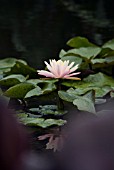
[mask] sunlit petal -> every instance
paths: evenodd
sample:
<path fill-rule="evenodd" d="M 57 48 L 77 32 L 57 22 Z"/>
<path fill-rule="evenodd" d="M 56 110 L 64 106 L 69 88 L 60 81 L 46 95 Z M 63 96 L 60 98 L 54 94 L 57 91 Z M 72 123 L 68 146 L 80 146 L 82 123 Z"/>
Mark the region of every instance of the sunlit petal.
<path fill-rule="evenodd" d="M 69 77 L 80 74 L 80 72 L 75 73 L 69 74 L 68 74 L 63 77 L 66 77 L 64 78 Z"/>
<path fill-rule="evenodd" d="M 75 62 L 71 62 L 70 66 L 69 64 L 69 69 L 73 67 L 71 66 L 73 66 Z"/>
<path fill-rule="evenodd" d="M 77 63 L 77 65 L 73 67 L 70 69 L 70 73 L 75 72 L 73 71 L 77 70 L 79 65 Z"/>
<path fill-rule="evenodd" d="M 44 70 L 40 70 L 39 69 L 38 74 L 41 75 L 48 77 L 54 77 L 54 75 L 50 72 Z"/>

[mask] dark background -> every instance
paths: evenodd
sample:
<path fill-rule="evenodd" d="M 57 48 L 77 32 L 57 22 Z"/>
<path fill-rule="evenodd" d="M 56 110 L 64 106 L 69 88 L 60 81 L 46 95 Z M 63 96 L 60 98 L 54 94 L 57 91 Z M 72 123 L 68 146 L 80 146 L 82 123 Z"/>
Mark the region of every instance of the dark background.
<path fill-rule="evenodd" d="M 43 61 L 52 58 L 58 58 L 58 55 L 61 48 L 69 48 L 65 45 L 66 41 L 75 36 L 83 36 L 87 37 L 91 41 L 99 45 L 103 44 L 105 42 L 110 39 L 114 38 L 114 10 L 113 0 L 0 0 L 0 58 L 11 57 L 21 58 L 27 60 L 30 65 L 36 68 L 40 68 L 43 67 Z"/>

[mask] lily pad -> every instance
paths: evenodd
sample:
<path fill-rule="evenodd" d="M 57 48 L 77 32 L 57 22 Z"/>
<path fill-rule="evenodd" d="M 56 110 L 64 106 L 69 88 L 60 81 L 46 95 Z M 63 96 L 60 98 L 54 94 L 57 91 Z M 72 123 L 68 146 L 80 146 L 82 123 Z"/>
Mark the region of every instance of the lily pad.
<path fill-rule="evenodd" d="M 66 51 L 62 49 L 59 54 L 59 58 L 62 58 L 67 52 Z"/>
<path fill-rule="evenodd" d="M 56 86 L 55 83 L 59 80 L 57 79 L 48 79 L 50 80 L 42 79 L 29 79 L 31 80 L 27 80 L 27 82 L 33 84 L 34 85 L 38 85 L 42 90 L 42 94 L 46 94 L 51 92 L 55 90 L 56 90 Z"/>
<path fill-rule="evenodd" d="M 25 125 L 30 126 L 34 126 L 43 128 L 47 128 L 53 125 L 57 126 L 61 126 L 65 124 L 66 122 L 66 120 L 58 119 L 59 120 L 53 119 L 46 119 L 46 120 L 42 118 L 32 118 L 29 117 L 25 118 L 19 119 L 21 120 L 19 121 Z"/>
<path fill-rule="evenodd" d="M 7 86 L 13 86 L 20 83 L 25 81 L 27 79 L 22 75 L 18 74 L 14 75 L 16 74 L 5 77 L 0 80 L 0 85 Z"/>
<path fill-rule="evenodd" d="M 1 59 L 0 62 L 0 74 L 6 73 L 7 72 L 11 70 L 11 66 L 12 68 L 15 64 L 17 60 L 18 61 L 24 64 L 25 64 L 27 63 L 23 60 L 21 60 L 14 58 L 4 58 L 6 59 Z M 20 73 L 19 72 L 19 74 L 20 74 Z"/>
<path fill-rule="evenodd" d="M 33 68 L 28 65 L 23 63 L 19 61 L 16 61 L 13 67 L 11 67 L 11 69 L 8 73 L 7 71 L 7 75 L 14 74 L 21 74 L 25 76 L 27 76 L 27 75 L 32 78 L 33 76 L 33 78 L 37 76 L 37 71 Z"/>
<path fill-rule="evenodd" d="M 68 55 L 68 53 L 71 54 L 69 53 L 73 54 L 78 55 L 85 60 L 89 60 L 96 57 L 99 53 L 100 53 L 101 49 L 100 47 L 82 47 L 78 49 L 72 49 L 67 52 Z"/>
<path fill-rule="evenodd" d="M 67 46 L 68 45 L 71 47 L 77 48 L 84 47 L 96 47 L 96 45 L 88 41 L 88 39 L 83 37 L 78 36 L 76 37 L 75 37 L 71 39 L 67 42 Z"/>
<path fill-rule="evenodd" d="M 39 96 L 43 94 L 43 93 L 40 87 L 37 86 L 37 87 L 29 91 L 24 98 L 29 98 L 35 96 Z"/>
<path fill-rule="evenodd" d="M 4 94 L 5 95 L 8 97 L 19 99 L 24 99 L 24 98 L 29 91 L 35 88 L 36 87 L 32 84 L 28 83 L 21 83 L 19 84 L 18 84 L 14 86 L 9 88 Z"/>
<path fill-rule="evenodd" d="M 100 72 L 98 73 L 93 75 L 89 75 L 88 77 L 84 79 L 84 81 L 90 83 L 95 85 L 93 86 L 101 87 L 106 86 L 110 86 L 114 87 L 114 79 L 111 77 L 104 74 Z"/>
<path fill-rule="evenodd" d="M 110 40 L 103 45 L 102 47 L 105 48 L 109 48 L 113 50 L 114 50 L 114 39 L 113 39 L 111 40 Z"/>
<path fill-rule="evenodd" d="M 81 88 L 94 87 L 99 87 L 103 88 L 101 87 L 106 86 L 114 87 L 114 79 L 112 77 L 108 76 L 107 75 L 100 72 L 99 73 L 91 75 L 90 75 L 82 80 L 83 81 L 67 81 L 65 80 L 62 84 L 69 87 Z"/>
<path fill-rule="evenodd" d="M 43 106 L 39 106 L 39 108 L 33 108 L 29 109 L 30 111 L 35 112 L 36 112 L 42 115 L 42 116 L 49 115 L 61 116 L 67 113 L 67 111 L 58 111 L 58 107 L 55 105 L 45 105 Z"/>
<path fill-rule="evenodd" d="M 72 102 L 77 98 L 77 94 L 71 94 L 67 92 L 63 91 L 59 91 L 58 94 L 61 99 L 68 102 Z"/>
<path fill-rule="evenodd" d="M 82 97 L 75 99 L 73 102 L 74 106 L 75 104 L 79 110 L 86 111 L 92 113 L 96 113 L 94 105 L 94 103 L 91 103 L 93 102 L 89 99 L 87 98 L 83 98 Z"/>

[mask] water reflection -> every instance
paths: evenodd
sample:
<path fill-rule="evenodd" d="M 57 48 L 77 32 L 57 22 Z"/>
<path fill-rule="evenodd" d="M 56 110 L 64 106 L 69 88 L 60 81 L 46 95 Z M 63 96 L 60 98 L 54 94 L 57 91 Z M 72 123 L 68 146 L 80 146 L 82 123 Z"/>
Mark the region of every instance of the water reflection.
<path fill-rule="evenodd" d="M 9 57 L 20 57 L 27 60 L 29 64 L 37 68 L 37 67 L 41 68 L 43 65 L 43 61 L 52 58 L 57 58 L 59 52 L 61 48 L 66 48 L 65 43 L 68 39 L 74 36 L 80 35 L 81 36 L 85 36 L 95 43 L 100 45 L 104 42 L 114 37 L 114 23 L 113 16 L 114 18 L 113 9 L 113 0 L 99 0 L 95 1 L 87 0 L 30 0 L 17 0 L 13 1 L 9 0 L 1 0 L 0 9 L 0 58 Z"/>

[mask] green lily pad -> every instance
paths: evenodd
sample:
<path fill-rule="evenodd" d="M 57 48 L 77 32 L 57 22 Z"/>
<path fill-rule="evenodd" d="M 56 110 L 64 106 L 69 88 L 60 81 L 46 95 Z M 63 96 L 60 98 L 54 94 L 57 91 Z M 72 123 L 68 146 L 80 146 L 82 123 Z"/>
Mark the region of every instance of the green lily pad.
<path fill-rule="evenodd" d="M 76 105 L 78 109 L 83 111 L 87 111 L 91 113 L 96 113 L 94 105 L 95 101 L 95 95 L 93 90 L 92 90 L 88 92 L 82 96 L 76 98 L 73 102 L 74 105 Z"/>
<path fill-rule="evenodd" d="M 75 99 L 73 102 L 73 104 L 77 106 L 78 109 L 82 111 L 86 111 L 92 113 L 96 113 L 94 105 L 94 103 L 92 103 L 92 101 L 90 99 L 86 98 L 80 98 L 82 97 Z"/>
<path fill-rule="evenodd" d="M 103 45 L 102 47 L 105 48 L 109 48 L 113 50 L 114 50 L 114 39 L 113 39 L 111 40 L 110 40 Z"/>
<path fill-rule="evenodd" d="M 21 60 L 14 58 L 4 58 L 6 59 L 1 59 L 0 62 L 0 74 L 2 74 L 11 70 L 11 66 L 12 68 L 15 64 L 17 60 L 18 61 L 24 64 L 25 64 L 27 63 L 23 60 Z M 20 74 L 20 73 L 19 72 L 19 74 Z"/>
<path fill-rule="evenodd" d="M 75 96 L 73 95 L 78 95 L 78 96 L 82 95 L 91 90 L 94 90 L 95 92 L 95 96 L 98 97 L 103 97 L 104 96 L 112 90 L 113 89 L 109 86 L 104 86 L 101 88 L 102 87 L 90 86 L 92 87 L 85 86 L 85 88 L 77 88 L 75 89 L 71 88 L 67 90 L 68 94 L 72 95 Z"/>
<path fill-rule="evenodd" d="M 29 109 L 30 111 L 39 113 L 40 114 L 43 116 L 46 115 L 52 115 L 61 116 L 67 113 L 67 111 L 58 111 L 58 107 L 55 105 L 45 105 L 43 106 L 39 106 L 39 108 L 33 108 Z"/>
<path fill-rule="evenodd" d="M 110 86 L 114 87 L 114 79 L 111 77 L 104 74 L 100 72 L 98 73 L 93 75 L 89 75 L 88 77 L 83 80 L 88 83 L 94 84 L 94 86 L 101 87 L 106 86 Z"/>
<path fill-rule="evenodd" d="M 59 91 L 59 97 L 63 100 L 70 102 L 73 102 L 74 106 L 75 104 L 79 110 L 87 111 L 90 112 L 95 113 L 94 103 L 95 99 L 95 95 L 93 90 L 92 90 L 88 92 L 82 96 L 78 96 L 73 89 L 71 90 L 66 92 L 62 91 Z"/>
<path fill-rule="evenodd" d="M 17 118 L 22 119 L 23 118 L 27 118 L 28 116 L 28 114 L 26 113 L 18 113 L 16 114 Z"/>
<path fill-rule="evenodd" d="M 62 58 L 66 53 L 66 51 L 62 49 L 59 54 L 59 58 Z"/>
<path fill-rule="evenodd" d="M 68 102 L 73 102 L 73 100 L 77 98 L 77 94 L 74 93 L 74 94 L 63 91 L 59 91 L 58 94 L 61 99 Z"/>
<path fill-rule="evenodd" d="M 25 81 L 26 79 L 23 75 L 17 74 L 16 75 L 12 75 L 5 77 L 0 80 L 0 85 L 7 86 L 13 86 L 20 83 Z"/>
<path fill-rule="evenodd" d="M 82 80 L 83 81 L 64 81 L 62 84 L 69 87 L 81 88 L 94 87 L 99 87 L 103 88 L 101 87 L 106 86 L 114 87 L 114 79 L 111 77 L 104 74 L 100 72 L 99 73 L 91 75 L 90 75 Z"/>
<path fill-rule="evenodd" d="M 71 54 L 69 53 L 73 54 L 78 55 L 85 60 L 89 60 L 96 57 L 99 53 L 100 53 L 101 49 L 100 47 L 82 47 L 78 49 L 72 49 L 67 52 L 68 55 L 68 53 Z"/>
<path fill-rule="evenodd" d="M 42 94 L 47 94 L 55 90 L 56 90 L 56 86 L 55 83 L 59 80 L 57 79 L 51 79 L 47 80 L 43 79 L 29 79 L 31 80 L 26 81 L 35 85 L 38 85 L 42 90 Z"/>
<path fill-rule="evenodd" d="M 24 98 L 29 91 L 35 88 L 36 87 L 32 84 L 28 83 L 21 83 L 19 84 L 18 84 L 14 86 L 9 88 L 4 94 L 5 95 L 8 97 L 19 99 L 24 99 Z"/>
<path fill-rule="evenodd" d="M 106 59 L 102 58 L 99 59 L 95 58 L 96 59 L 92 59 L 91 62 L 92 64 L 101 63 L 99 64 L 104 63 L 106 62 Z"/>
<path fill-rule="evenodd" d="M 31 84 L 37 85 L 41 83 L 45 83 L 43 84 L 48 83 L 54 83 L 58 82 L 58 79 L 50 79 L 46 80 L 45 78 L 43 79 L 30 79 L 26 81 L 29 83 L 33 83 Z"/>
<path fill-rule="evenodd" d="M 36 126 L 43 128 L 47 128 L 53 125 L 60 126 L 64 125 L 66 122 L 66 120 L 58 119 L 59 120 L 53 119 L 46 119 L 46 120 L 42 118 L 32 118 L 29 117 L 25 118 L 19 119 L 21 120 L 19 121 L 25 125 L 30 126 L 34 126 L 38 127 Z"/>
<path fill-rule="evenodd" d="M 33 78 L 37 76 L 37 71 L 33 68 L 29 66 L 28 65 L 23 63 L 19 61 L 16 61 L 13 67 L 11 67 L 11 69 L 8 73 L 7 71 L 7 75 L 16 74 L 21 74 L 25 76 L 29 75 L 27 76 L 32 77 L 33 77 Z"/>
<path fill-rule="evenodd" d="M 67 42 L 67 46 L 68 45 L 71 47 L 77 48 L 84 47 L 96 47 L 96 45 L 88 41 L 88 39 L 83 37 L 78 36 L 76 37 L 75 37 L 71 39 Z"/>
<path fill-rule="evenodd" d="M 26 94 L 24 98 L 29 98 L 35 96 L 39 96 L 43 94 L 43 93 L 40 87 L 37 86 L 37 87 L 31 90 Z"/>
<path fill-rule="evenodd" d="M 42 92 L 42 94 L 46 94 L 51 92 L 55 90 L 56 90 L 56 86 L 55 83 L 59 80 L 57 79 L 50 79 L 48 80 L 44 79 L 31 79 L 26 81 L 33 84 L 33 85 L 37 85 L 41 88 Z"/>

